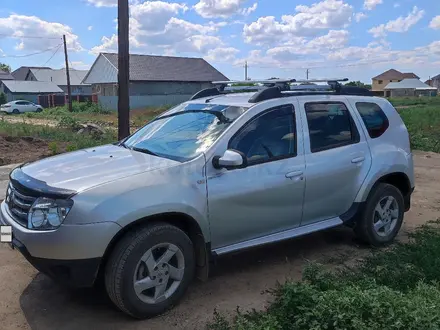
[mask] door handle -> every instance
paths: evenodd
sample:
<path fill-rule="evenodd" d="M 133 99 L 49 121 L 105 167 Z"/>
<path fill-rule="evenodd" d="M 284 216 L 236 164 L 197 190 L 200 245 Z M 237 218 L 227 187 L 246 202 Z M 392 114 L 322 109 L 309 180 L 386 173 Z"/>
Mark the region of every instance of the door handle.
<path fill-rule="evenodd" d="M 292 179 L 297 177 L 301 177 L 302 180 L 303 171 L 291 171 L 293 172 L 289 172 L 285 174 L 285 177 L 288 178 Z"/>
<path fill-rule="evenodd" d="M 358 157 L 351 160 L 352 163 L 359 163 L 364 161 L 365 159 L 365 157 L 361 156 L 363 157 Z"/>

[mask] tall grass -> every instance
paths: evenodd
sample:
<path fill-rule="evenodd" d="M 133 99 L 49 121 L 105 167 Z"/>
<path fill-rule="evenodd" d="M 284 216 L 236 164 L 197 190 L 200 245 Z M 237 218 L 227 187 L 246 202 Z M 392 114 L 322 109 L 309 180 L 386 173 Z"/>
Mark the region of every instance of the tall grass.
<path fill-rule="evenodd" d="M 74 150 L 110 143 L 117 140 L 116 133 L 115 131 L 107 130 L 102 136 L 86 135 L 81 135 L 71 130 L 62 128 L 38 125 L 33 125 L 22 123 L 11 123 L 0 120 L 0 135 L 18 137 L 31 136 L 35 138 L 39 138 L 45 140 L 59 142 L 67 142 L 69 150 Z"/>
<path fill-rule="evenodd" d="M 413 149 L 425 151 L 440 152 L 440 103 L 439 105 L 421 106 L 404 109 L 399 112 L 409 131 L 411 138 L 411 144 Z"/>
<path fill-rule="evenodd" d="M 440 329 L 440 231 L 437 223 L 423 226 L 410 236 L 410 243 L 399 244 L 390 250 L 375 253 L 362 262 L 358 268 L 333 272 L 325 271 L 321 266 L 312 264 L 305 269 L 303 282 L 287 282 L 277 287 L 273 292 L 275 299 L 265 311 L 257 312 L 237 313 L 231 322 L 217 312 L 208 328 L 218 330 L 238 330 L 253 329 L 257 330 L 336 329 L 360 330 L 375 329 Z"/>
<path fill-rule="evenodd" d="M 407 97 L 391 98 L 387 99 L 395 106 L 402 106 L 423 105 L 440 105 L 440 96 L 436 96 L 434 97 Z"/>

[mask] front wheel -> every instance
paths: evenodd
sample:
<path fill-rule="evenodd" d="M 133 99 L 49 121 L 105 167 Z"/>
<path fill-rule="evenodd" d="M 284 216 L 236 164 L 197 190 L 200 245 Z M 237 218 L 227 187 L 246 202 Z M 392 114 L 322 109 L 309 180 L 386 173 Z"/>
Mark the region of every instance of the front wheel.
<path fill-rule="evenodd" d="M 354 228 L 356 235 L 362 240 L 374 246 L 382 246 L 391 243 L 398 233 L 403 223 L 404 211 L 404 199 L 400 190 L 396 187 L 389 184 L 381 183 L 371 192 L 367 200 L 365 207 Z"/>
<path fill-rule="evenodd" d="M 105 279 L 106 289 L 110 298 L 117 307 L 127 314 L 139 319 L 155 316 L 164 312 L 177 303 L 184 294 L 194 276 L 195 270 L 195 259 L 193 246 L 191 241 L 187 235 L 177 227 L 163 223 L 159 223 L 141 228 L 126 234 L 115 248 L 106 266 Z"/>
<path fill-rule="evenodd" d="M 20 114 L 20 111 L 18 109 L 14 109 L 13 112 L 13 114 Z"/>

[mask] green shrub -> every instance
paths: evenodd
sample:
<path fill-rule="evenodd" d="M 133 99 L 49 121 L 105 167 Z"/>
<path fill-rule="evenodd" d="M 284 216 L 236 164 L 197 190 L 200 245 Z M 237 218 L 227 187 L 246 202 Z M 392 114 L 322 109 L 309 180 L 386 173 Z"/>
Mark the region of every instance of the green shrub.
<path fill-rule="evenodd" d="M 55 142 L 50 142 L 48 146 L 49 149 L 52 155 L 54 155 L 58 154 L 59 150 L 58 152 L 58 144 Z"/>
<path fill-rule="evenodd" d="M 5 93 L 1 92 L 0 95 L 0 105 L 7 103 L 7 98 Z"/>
<path fill-rule="evenodd" d="M 259 312 L 253 311 L 244 313 L 238 312 L 230 322 L 223 316 L 215 313 L 213 322 L 207 326 L 214 330 L 235 330 L 254 329 L 258 330 L 335 329 L 440 329 L 440 234 L 437 221 L 434 225 L 424 226 L 411 235 L 408 243 L 398 244 L 389 250 L 379 251 L 366 258 L 356 269 L 346 269 L 334 272 L 325 271 L 322 266 L 312 264 L 305 268 L 302 282 L 288 282 L 277 287 L 273 292 L 274 300 L 267 309 Z"/>
<path fill-rule="evenodd" d="M 80 126 L 78 120 L 73 117 L 69 116 L 70 115 L 66 115 L 61 117 L 58 123 L 58 127 L 71 129 L 72 130 L 77 130 L 79 127 Z"/>

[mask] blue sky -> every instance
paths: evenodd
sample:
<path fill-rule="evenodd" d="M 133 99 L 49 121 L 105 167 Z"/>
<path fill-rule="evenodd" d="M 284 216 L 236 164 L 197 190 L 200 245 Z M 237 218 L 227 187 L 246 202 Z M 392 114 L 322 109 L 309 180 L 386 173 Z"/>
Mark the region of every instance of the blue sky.
<path fill-rule="evenodd" d="M 244 75 L 244 62 L 248 61 L 250 78 L 286 77 L 305 78 L 305 69 L 310 68 L 310 77 L 346 77 L 367 82 L 374 76 L 390 68 L 394 68 L 404 72 L 412 71 L 424 79 L 440 73 L 440 1 L 436 0 L 217 0 L 158 1 L 130 0 L 131 16 L 130 48 L 132 53 L 203 57 L 230 78 L 241 79 Z M 116 22 L 117 15 L 116 0 L 17 0 L 5 3 L 0 10 L 0 61 L 9 64 L 14 69 L 24 65 L 62 67 L 64 59 L 60 44 L 63 33 L 67 36 L 70 62 L 77 69 L 88 69 L 100 51 L 117 51 Z"/>

